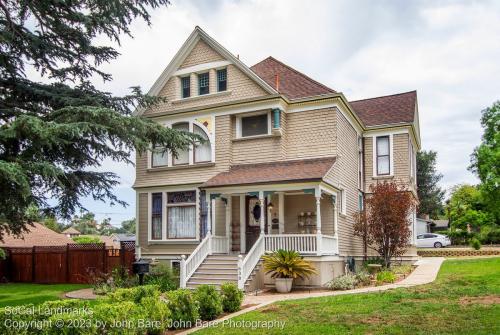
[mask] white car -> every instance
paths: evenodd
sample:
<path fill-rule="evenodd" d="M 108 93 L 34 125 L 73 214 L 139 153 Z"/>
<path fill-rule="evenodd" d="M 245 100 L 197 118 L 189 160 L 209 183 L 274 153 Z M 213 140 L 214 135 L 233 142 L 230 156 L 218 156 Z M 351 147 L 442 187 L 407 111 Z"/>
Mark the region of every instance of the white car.
<path fill-rule="evenodd" d="M 416 246 L 422 248 L 431 248 L 429 247 L 440 248 L 445 247 L 451 245 L 451 242 L 449 238 L 445 235 L 430 233 L 427 233 L 423 234 L 417 235 L 417 241 Z"/>

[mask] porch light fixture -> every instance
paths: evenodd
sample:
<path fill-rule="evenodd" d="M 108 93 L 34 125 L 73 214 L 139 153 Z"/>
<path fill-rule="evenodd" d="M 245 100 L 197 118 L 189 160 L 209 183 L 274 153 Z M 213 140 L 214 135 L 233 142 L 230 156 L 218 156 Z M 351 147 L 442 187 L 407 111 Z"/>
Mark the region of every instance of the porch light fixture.
<path fill-rule="evenodd" d="M 268 204 L 268 208 L 269 210 L 273 210 L 273 206 L 272 202 L 269 202 Z"/>

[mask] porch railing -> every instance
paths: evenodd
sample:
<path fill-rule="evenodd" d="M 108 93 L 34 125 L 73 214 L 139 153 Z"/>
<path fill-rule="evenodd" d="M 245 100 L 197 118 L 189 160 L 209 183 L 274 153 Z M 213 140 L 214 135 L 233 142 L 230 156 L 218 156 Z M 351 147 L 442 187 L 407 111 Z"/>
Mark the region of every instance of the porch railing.
<path fill-rule="evenodd" d="M 229 238 L 224 236 L 212 236 L 212 253 L 227 253 L 230 251 L 229 246 Z"/>
<path fill-rule="evenodd" d="M 244 285 L 250 275 L 262 256 L 265 252 L 265 244 L 264 235 L 260 235 L 259 237 L 245 257 L 239 254 L 238 269 L 238 285 L 239 289 L 244 289 Z"/>
<path fill-rule="evenodd" d="M 266 251 L 275 251 L 279 249 L 292 250 L 297 251 L 302 254 L 313 254 L 317 253 L 317 235 L 307 234 L 282 234 L 278 235 L 265 235 L 265 245 Z"/>

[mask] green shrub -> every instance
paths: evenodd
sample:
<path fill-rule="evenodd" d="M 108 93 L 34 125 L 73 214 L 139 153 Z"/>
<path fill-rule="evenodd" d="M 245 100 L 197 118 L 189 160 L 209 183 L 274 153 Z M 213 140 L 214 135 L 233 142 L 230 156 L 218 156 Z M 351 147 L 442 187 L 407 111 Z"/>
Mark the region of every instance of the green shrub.
<path fill-rule="evenodd" d="M 88 244 L 103 243 L 98 236 L 77 236 L 77 237 L 73 237 L 73 241 L 78 244 Z"/>
<path fill-rule="evenodd" d="M 371 283 L 371 278 L 370 274 L 366 271 L 365 270 L 361 270 L 355 274 L 357 284 L 359 284 L 365 286 L 370 285 Z"/>
<path fill-rule="evenodd" d="M 480 250 L 481 248 L 481 242 L 476 238 L 472 238 L 470 242 L 470 246 L 476 250 Z"/>
<path fill-rule="evenodd" d="M 160 292 L 157 285 L 146 285 L 130 288 L 118 289 L 114 292 L 108 294 L 102 301 L 109 303 L 130 301 L 136 303 L 140 303 L 144 297 L 155 297 L 159 298 Z"/>
<path fill-rule="evenodd" d="M 481 227 L 481 229 L 477 237 L 482 244 L 500 244 L 500 227 L 496 226 L 483 226 L 485 227 Z"/>
<path fill-rule="evenodd" d="M 239 310 L 244 296 L 243 291 L 238 288 L 236 284 L 228 282 L 222 284 L 220 288 L 220 295 L 221 293 L 223 311 L 231 313 Z"/>
<path fill-rule="evenodd" d="M 385 283 L 392 283 L 396 280 L 396 276 L 393 272 L 386 270 L 378 273 L 377 274 L 376 279 L 378 284 Z"/>
<path fill-rule="evenodd" d="M 178 329 L 179 328 L 186 328 L 194 326 L 196 321 L 199 317 L 199 305 L 191 291 L 187 289 L 180 289 L 176 290 L 167 292 L 167 306 L 171 313 L 172 324 L 172 328 Z"/>
<path fill-rule="evenodd" d="M 345 290 L 354 289 L 357 283 L 358 283 L 357 280 L 356 275 L 349 273 L 342 275 L 335 278 L 328 282 L 326 285 L 329 289 L 336 290 Z"/>
<path fill-rule="evenodd" d="M 152 321 L 146 328 L 147 334 L 160 334 L 164 333 L 167 329 L 170 322 L 170 311 L 168 308 L 167 303 L 160 298 L 151 296 L 142 298 L 140 305 L 148 321 Z"/>
<path fill-rule="evenodd" d="M 44 330 L 41 334 L 48 335 L 87 335 L 100 334 L 104 332 L 99 333 L 97 327 L 96 328 L 95 316 L 89 317 L 82 316 L 74 313 L 59 313 L 48 316 L 48 323 Z M 105 334 L 118 334 L 115 328 L 115 332 L 109 332 Z"/>
<path fill-rule="evenodd" d="M 139 320 L 149 320 L 149 315 L 146 315 L 141 307 L 132 301 L 120 301 L 122 302 L 104 303 L 96 304 L 93 308 L 93 315 L 92 319 L 99 324 L 98 330 L 97 334 L 116 335 L 125 334 L 129 335 L 136 334 L 143 334 L 146 330 L 139 325 Z M 114 326 L 118 323 L 121 326 Z"/>
<path fill-rule="evenodd" d="M 223 309 L 222 304 L 221 297 L 214 286 L 210 285 L 200 285 L 195 292 L 195 297 L 199 304 L 199 315 L 202 320 L 212 320 L 216 318 L 222 313 Z"/>
<path fill-rule="evenodd" d="M 112 269 L 111 275 L 112 283 L 115 288 L 128 288 L 133 287 L 138 285 L 138 281 L 136 276 L 130 276 L 127 268 L 123 266 L 118 266 Z"/>
<path fill-rule="evenodd" d="M 366 261 L 363 261 L 363 267 L 367 268 L 367 265 L 371 264 L 375 264 L 384 265 L 384 261 L 383 258 L 376 256 L 372 257 L 368 257 Z"/>
<path fill-rule="evenodd" d="M 27 305 L 12 307 L 13 308 L 18 308 L 23 310 L 34 309 L 34 314 L 19 313 L 15 313 L 10 307 L 2 308 L 0 310 L 0 334 L 5 335 L 28 335 L 41 334 L 44 328 L 36 326 L 35 322 L 40 321 L 46 319 L 46 316 L 42 315 L 38 313 L 37 308 L 32 303 Z M 23 328 L 13 327 L 12 324 L 19 322 L 33 322 L 33 326 L 29 328 Z"/>
<path fill-rule="evenodd" d="M 177 289 L 179 286 L 179 279 L 177 275 L 173 269 L 169 266 L 161 263 L 151 267 L 151 272 L 144 277 L 145 284 L 152 285 L 157 285 L 161 292 L 165 292 Z"/>
<path fill-rule="evenodd" d="M 2 248 L 0 248 L 0 260 L 5 260 L 6 258 L 6 253 L 4 249 Z"/>

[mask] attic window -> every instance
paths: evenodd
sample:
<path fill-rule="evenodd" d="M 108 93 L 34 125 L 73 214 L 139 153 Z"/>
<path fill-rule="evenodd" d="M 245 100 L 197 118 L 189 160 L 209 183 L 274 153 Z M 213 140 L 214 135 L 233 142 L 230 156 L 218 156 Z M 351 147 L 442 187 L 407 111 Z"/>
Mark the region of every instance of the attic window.
<path fill-rule="evenodd" d="M 186 98 L 190 97 L 190 77 L 188 76 L 181 78 L 182 94 L 182 98 Z"/>
<path fill-rule="evenodd" d="M 199 90 L 199 95 L 204 95 L 209 93 L 209 73 L 198 74 Z"/>
<path fill-rule="evenodd" d="M 217 70 L 217 82 L 218 90 L 219 92 L 228 90 L 227 89 L 227 70 L 225 69 L 219 69 L 221 70 Z"/>

